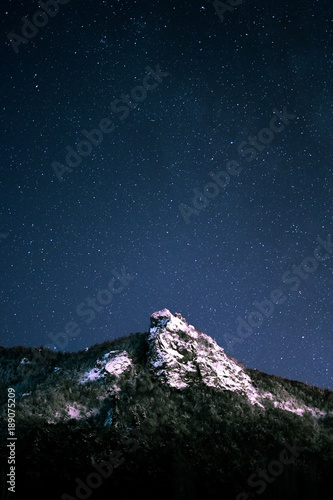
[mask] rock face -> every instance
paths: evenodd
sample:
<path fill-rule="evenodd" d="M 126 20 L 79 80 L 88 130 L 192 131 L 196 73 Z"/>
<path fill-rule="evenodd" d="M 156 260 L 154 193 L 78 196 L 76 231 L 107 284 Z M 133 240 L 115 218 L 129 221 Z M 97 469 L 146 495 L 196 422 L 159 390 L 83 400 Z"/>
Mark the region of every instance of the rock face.
<path fill-rule="evenodd" d="M 222 389 L 239 392 L 247 396 L 251 403 L 261 406 L 259 394 L 252 384 L 251 380 L 241 367 L 230 359 L 226 354 L 223 348 L 219 347 L 212 338 L 195 329 L 192 325 L 188 325 L 185 319 L 179 313 L 171 314 L 167 308 L 152 314 L 150 318 L 150 334 L 148 338 L 149 347 L 148 362 L 150 369 L 164 382 L 173 387 L 181 389 L 190 386 L 194 378 L 199 378 L 205 385 Z"/>
<path fill-rule="evenodd" d="M 175 388 L 181 389 L 191 386 L 194 380 L 199 378 L 206 386 L 214 387 L 218 389 L 236 392 L 247 397 L 250 403 L 264 409 L 264 401 L 270 400 L 275 407 L 300 415 L 310 412 L 315 419 L 326 414 L 315 407 L 310 407 L 302 402 L 298 401 L 284 390 L 277 386 L 274 394 L 263 389 L 259 390 L 253 385 L 251 378 L 240 365 L 231 359 L 225 352 L 212 338 L 197 330 L 191 325 L 178 313 L 172 314 L 167 308 L 153 313 L 150 317 L 150 327 L 148 339 L 149 348 L 148 357 L 148 365 L 150 369 L 159 379 L 163 383 Z"/>

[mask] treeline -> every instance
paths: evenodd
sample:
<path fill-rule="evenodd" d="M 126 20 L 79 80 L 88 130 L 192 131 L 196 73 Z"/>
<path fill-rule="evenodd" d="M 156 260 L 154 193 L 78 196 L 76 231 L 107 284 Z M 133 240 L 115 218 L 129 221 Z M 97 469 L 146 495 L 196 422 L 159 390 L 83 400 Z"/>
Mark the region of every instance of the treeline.
<path fill-rule="evenodd" d="M 330 484 L 333 459 L 333 428 L 331 420 L 316 422 L 309 414 L 303 417 L 271 407 L 265 411 L 252 405 L 241 395 L 227 391 L 222 392 L 202 385 L 200 381 L 193 387 L 181 391 L 163 386 L 143 369 L 134 382 L 129 375 L 124 382 L 124 390 L 107 401 L 113 409 L 113 424 L 105 427 L 103 420 L 93 416 L 87 419 L 49 424 L 38 417 L 38 409 L 18 425 L 18 454 L 22 492 L 34 492 L 35 498 L 59 499 L 64 491 L 74 493 L 75 477 L 84 477 L 92 471 L 92 463 L 104 461 L 112 449 L 121 451 L 125 459 L 124 464 L 90 497 L 102 500 L 115 496 L 123 499 L 136 497 L 144 494 L 146 499 L 158 498 L 199 499 L 225 498 L 233 500 L 242 492 L 252 493 L 248 498 L 256 498 L 255 489 L 247 485 L 248 477 L 260 469 L 266 469 L 270 463 L 278 458 L 287 441 L 291 446 L 296 442 L 302 449 L 294 462 L 286 466 L 282 474 L 269 484 L 259 498 L 266 499 L 318 500 L 324 497 L 324 488 Z M 139 445 L 134 454 L 127 454 L 126 442 L 130 443 L 135 431 L 139 432 Z M 85 388 L 85 399 L 98 394 L 92 383 Z"/>

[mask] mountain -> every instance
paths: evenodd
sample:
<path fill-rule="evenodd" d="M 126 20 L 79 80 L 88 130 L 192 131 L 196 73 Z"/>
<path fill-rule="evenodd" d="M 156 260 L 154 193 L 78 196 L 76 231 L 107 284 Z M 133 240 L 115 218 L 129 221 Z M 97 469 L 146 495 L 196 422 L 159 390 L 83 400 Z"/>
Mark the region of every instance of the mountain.
<path fill-rule="evenodd" d="M 230 356 L 211 338 L 187 323 L 181 314 L 164 309 L 151 314 L 149 332 L 133 334 L 87 348 L 76 353 L 54 352 L 44 348 L 0 348 L 1 398 L 1 498 L 25 498 L 29 492 L 37 499 L 81 500 L 119 498 L 123 500 L 136 498 L 209 499 L 245 500 L 255 498 L 275 500 L 313 500 L 325 498 L 327 488 L 331 489 L 331 478 L 333 471 L 333 391 L 249 369 Z"/>

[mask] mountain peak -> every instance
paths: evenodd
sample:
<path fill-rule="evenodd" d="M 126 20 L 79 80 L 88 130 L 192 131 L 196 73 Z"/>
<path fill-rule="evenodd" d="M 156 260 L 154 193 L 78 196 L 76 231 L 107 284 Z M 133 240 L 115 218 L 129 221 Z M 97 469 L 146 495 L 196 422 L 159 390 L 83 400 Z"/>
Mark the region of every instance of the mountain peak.
<path fill-rule="evenodd" d="M 267 390 L 258 389 L 245 368 L 235 360 L 227 355 L 224 350 L 209 336 L 189 325 L 184 317 L 179 313 L 172 314 L 167 308 L 153 313 L 150 317 L 150 327 L 147 341 L 149 346 L 147 361 L 149 370 L 157 376 L 161 382 L 175 388 L 180 389 L 188 388 L 197 383 L 220 390 L 236 392 L 246 397 L 252 405 L 264 408 L 265 400 L 271 400 L 276 407 L 301 415 L 306 411 L 310 411 L 315 416 L 323 415 L 317 408 L 313 408 L 298 402 L 283 390 L 282 400 Z"/>
<path fill-rule="evenodd" d="M 150 317 L 150 333 L 154 333 L 163 331 L 164 329 L 169 332 L 183 331 L 189 334 L 189 335 L 194 332 L 197 332 L 193 326 L 187 324 L 186 319 L 179 313 L 172 314 L 167 308 L 154 312 Z"/>
<path fill-rule="evenodd" d="M 136 379 L 142 376 L 144 380 L 152 375 L 152 379 L 159 385 L 172 387 L 179 390 L 197 388 L 204 392 L 206 388 L 212 388 L 219 392 L 233 392 L 261 411 L 271 406 L 300 415 L 309 412 L 316 418 L 322 417 L 327 413 L 318 396 L 319 408 L 307 397 L 294 390 L 293 383 L 246 368 L 236 360 L 228 355 L 212 338 L 189 324 L 180 313 L 172 313 L 167 308 L 151 313 L 149 331 L 121 338 L 91 347 L 84 351 L 64 355 L 60 352 L 45 360 L 45 368 L 40 369 L 40 358 L 34 359 L 35 353 L 33 349 L 4 349 L 0 357 L 0 376 L 17 388 L 17 396 L 24 406 L 34 408 L 31 395 L 38 385 L 45 385 L 45 392 L 52 383 L 55 388 L 70 384 L 79 391 L 87 391 L 93 385 L 98 393 L 98 398 L 103 400 L 126 392 L 129 379 L 136 385 Z M 50 407 L 47 411 L 49 424 L 63 417 Z M 63 408 L 72 407 L 76 400 L 72 396 Z M 84 403 L 80 418 L 84 417 Z M 48 356 L 48 350 L 43 355 Z"/>
<path fill-rule="evenodd" d="M 214 340 L 187 323 L 180 313 L 172 314 L 167 308 L 153 313 L 150 317 L 150 327 L 148 339 L 149 348 L 148 357 L 149 368 L 166 384 L 180 389 L 188 387 L 194 383 L 199 381 L 208 386 L 242 393 L 248 397 L 251 403 L 261 406 L 259 394 L 252 384 L 251 380 L 242 367 L 228 357 L 222 347 L 218 346 Z"/>

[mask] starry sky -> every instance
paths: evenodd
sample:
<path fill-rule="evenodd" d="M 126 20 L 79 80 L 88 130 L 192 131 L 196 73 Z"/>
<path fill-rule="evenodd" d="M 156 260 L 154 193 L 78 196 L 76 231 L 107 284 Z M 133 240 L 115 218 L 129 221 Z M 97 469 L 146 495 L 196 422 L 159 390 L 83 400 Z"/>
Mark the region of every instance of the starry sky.
<path fill-rule="evenodd" d="M 1 346 L 46 346 L 71 352 L 130 333 L 148 331 L 150 313 L 165 308 L 182 314 L 188 322 L 214 338 L 224 349 L 251 368 L 333 389 L 333 332 L 332 159 L 332 0 L 238 1 L 220 2 L 189 0 L 147 1 L 67 0 L 38 7 L 38 1 L 2 0 L 1 5 L 0 85 L 1 105 L 1 216 L 0 220 Z"/>

